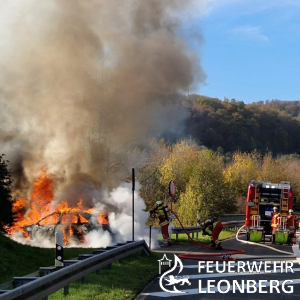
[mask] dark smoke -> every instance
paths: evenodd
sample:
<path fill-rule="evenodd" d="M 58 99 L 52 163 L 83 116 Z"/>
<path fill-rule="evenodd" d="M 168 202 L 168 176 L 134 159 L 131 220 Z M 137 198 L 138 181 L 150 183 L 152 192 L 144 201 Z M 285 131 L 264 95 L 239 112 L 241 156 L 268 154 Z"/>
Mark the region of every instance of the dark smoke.
<path fill-rule="evenodd" d="M 189 1 L 173 0 L 110 0 L 78 1 L 80 0 L 48 1 L 29 0 L 16 4 L 12 1 L 0 1 L 0 10 L 3 15 L 0 32 L 1 49 L 0 62 L 0 112 L 1 124 L 0 139 L 2 151 L 10 158 L 17 181 L 16 188 L 24 192 L 28 182 L 32 182 L 41 166 L 63 178 L 60 183 L 69 188 L 73 180 L 78 185 L 78 178 L 84 178 L 81 184 L 89 183 L 98 188 L 104 185 L 111 186 L 130 172 L 134 146 L 146 143 L 147 139 L 153 135 L 157 136 L 173 127 L 175 133 L 185 116 L 184 110 L 172 108 L 172 101 L 168 101 L 168 95 L 189 91 L 197 79 L 203 80 L 204 76 L 197 57 L 188 49 L 186 41 L 180 37 L 181 21 L 190 10 Z"/>

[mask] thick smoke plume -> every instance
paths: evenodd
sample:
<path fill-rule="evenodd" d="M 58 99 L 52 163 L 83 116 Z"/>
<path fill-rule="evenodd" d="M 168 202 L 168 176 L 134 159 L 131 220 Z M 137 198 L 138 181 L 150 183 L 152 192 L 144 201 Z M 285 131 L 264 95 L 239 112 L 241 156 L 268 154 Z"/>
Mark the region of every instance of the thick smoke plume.
<path fill-rule="evenodd" d="M 56 184 L 62 198 L 85 194 L 104 187 L 115 188 L 130 172 L 130 168 L 135 166 L 137 156 L 133 151 L 136 146 L 145 145 L 147 139 L 153 135 L 158 136 L 169 128 L 175 131 L 187 115 L 183 109 L 173 108 L 169 95 L 189 91 L 196 80 L 204 78 L 198 58 L 188 49 L 180 21 L 188 17 L 190 1 L 172 0 L 125 0 L 105 0 L 83 1 L 75 0 L 53 1 L 39 1 L 35 0 L 19 1 L 0 0 L 0 6 L 0 134 L 1 150 L 10 160 L 15 182 L 15 196 L 27 197 L 30 190 L 30 186 L 41 167 L 56 175 Z"/>

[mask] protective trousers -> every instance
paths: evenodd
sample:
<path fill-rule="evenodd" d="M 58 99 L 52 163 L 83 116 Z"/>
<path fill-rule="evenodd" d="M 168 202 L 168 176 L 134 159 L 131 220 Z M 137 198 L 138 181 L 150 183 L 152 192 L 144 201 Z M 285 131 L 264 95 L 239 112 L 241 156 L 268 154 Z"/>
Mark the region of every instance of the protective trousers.
<path fill-rule="evenodd" d="M 222 245 L 221 244 L 221 242 L 217 239 L 219 238 L 219 234 L 220 234 L 223 228 L 223 224 L 221 222 L 217 222 L 217 223 L 214 228 L 212 234 L 212 240 L 216 246 Z"/>
<path fill-rule="evenodd" d="M 168 244 L 168 243 L 170 239 L 170 238 L 168 230 L 169 224 L 168 224 L 161 226 L 161 229 L 163 238 L 163 242 L 164 244 Z"/>

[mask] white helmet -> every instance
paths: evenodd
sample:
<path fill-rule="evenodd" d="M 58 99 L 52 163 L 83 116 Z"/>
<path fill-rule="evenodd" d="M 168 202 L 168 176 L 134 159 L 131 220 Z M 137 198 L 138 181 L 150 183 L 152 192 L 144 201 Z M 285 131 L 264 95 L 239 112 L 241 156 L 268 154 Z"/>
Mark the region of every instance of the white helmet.
<path fill-rule="evenodd" d="M 274 212 L 276 210 L 277 212 L 278 209 L 275 205 L 273 208 Z"/>
<path fill-rule="evenodd" d="M 293 209 L 289 209 L 289 213 L 293 213 Z"/>
<path fill-rule="evenodd" d="M 162 201 L 156 201 L 155 205 L 156 203 L 156 206 L 161 206 L 162 205 Z"/>

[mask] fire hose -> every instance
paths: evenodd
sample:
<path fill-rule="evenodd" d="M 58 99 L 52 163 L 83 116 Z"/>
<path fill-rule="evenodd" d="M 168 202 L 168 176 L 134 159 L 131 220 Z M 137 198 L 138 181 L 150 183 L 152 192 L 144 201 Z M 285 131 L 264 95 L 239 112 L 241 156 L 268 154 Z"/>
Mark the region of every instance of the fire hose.
<path fill-rule="evenodd" d="M 244 254 L 245 252 L 244 250 L 228 248 L 223 248 L 223 250 L 226 250 L 231 252 L 222 253 L 218 253 L 196 254 L 185 254 L 179 255 L 180 258 L 185 259 L 197 260 L 206 261 L 236 261 L 236 259 L 231 257 L 231 255 L 238 254 Z M 270 246 L 242 240 L 238 237 L 240 233 L 240 232 L 245 226 L 243 225 L 238 231 L 236 234 L 236 240 L 241 243 L 264 247 L 283 254 L 287 254 L 284 256 L 280 256 L 283 258 L 291 258 L 295 257 L 295 255 L 289 252 L 278 249 L 275 248 Z M 174 215 L 178 221 L 183 230 L 191 241 L 202 248 L 213 249 L 215 248 L 205 245 L 201 244 L 193 239 L 186 230 L 183 225 L 179 218 L 175 212 L 171 210 L 171 211 Z M 218 258 L 209 258 L 211 257 L 220 257 Z M 264 255 L 263 257 L 269 257 L 265 255 Z"/>
<path fill-rule="evenodd" d="M 185 259 L 197 260 L 206 261 L 236 261 L 236 259 L 231 257 L 231 255 L 238 254 L 244 254 L 245 252 L 244 250 L 228 248 L 224 248 L 222 249 L 230 252 L 222 253 L 215 253 L 195 254 L 183 254 L 179 255 L 180 258 Z M 193 239 L 186 230 L 183 225 L 179 218 L 175 212 L 171 210 L 171 211 L 174 215 L 178 221 L 183 230 L 191 241 L 197 245 L 203 248 L 209 249 L 213 249 L 215 248 L 205 245 L 201 244 Z M 219 258 L 214 258 L 217 257 Z"/>
<path fill-rule="evenodd" d="M 238 238 L 239 233 L 245 226 L 244 224 L 238 231 L 236 235 L 236 240 L 242 243 L 252 245 L 264 247 L 280 253 L 286 254 L 286 256 L 282 256 L 282 257 L 286 257 L 290 258 L 295 256 L 295 255 L 289 252 L 278 249 L 275 248 L 267 245 L 256 243 L 249 241 L 245 241 Z"/>

